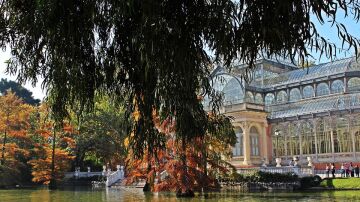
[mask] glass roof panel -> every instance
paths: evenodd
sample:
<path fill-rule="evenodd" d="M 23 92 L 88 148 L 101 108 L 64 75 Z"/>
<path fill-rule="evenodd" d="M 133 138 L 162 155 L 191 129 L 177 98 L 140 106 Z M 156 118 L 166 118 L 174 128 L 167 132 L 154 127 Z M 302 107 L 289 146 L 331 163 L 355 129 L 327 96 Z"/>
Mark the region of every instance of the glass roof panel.
<path fill-rule="evenodd" d="M 225 105 L 227 104 L 231 104 L 243 102 L 244 97 L 244 93 L 242 81 L 241 79 L 231 75 L 222 73 L 220 74 L 215 76 L 212 80 L 212 85 L 215 90 L 223 95 L 223 100 Z"/>
<path fill-rule="evenodd" d="M 325 63 L 302 69 L 298 69 L 280 74 L 279 76 L 271 78 L 264 80 L 264 87 L 272 87 L 278 85 L 282 85 L 290 83 L 294 83 L 303 80 L 313 79 L 318 77 L 331 75 L 334 74 L 347 71 L 347 70 L 354 59 L 354 57 L 350 57 L 352 58 L 348 58 L 327 63 Z M 258 86 L 260 82 L 254 82 L 250 85 Z"/>
<path fill-rule="evenodd" d="M 294 103 L 283 105 L 275 105 L 271 106 L 271 111 L 272 111 L 269 115 L 270 120 L 271 119 L 291 117 L 299 115 L 304 115 L 308 114 L 324 112 L 328 112 L 332 110 L 339 110 L 347 108 L 360 108 L 360 94 L 354 94 L 350 95 L 342 95 L 326 97 L 318 99 L 313 99 L 301 101 Z"/>
<path fill-rule="evenodd" d="M 236 78 L 232 78 L 226 85 L 223 89 L 224 97 L 224 101 L 227 102 L 233 102 L 239 103 L 237 102 L 242 102 L 244 95 L 243 90 L 239 82 Z"/>

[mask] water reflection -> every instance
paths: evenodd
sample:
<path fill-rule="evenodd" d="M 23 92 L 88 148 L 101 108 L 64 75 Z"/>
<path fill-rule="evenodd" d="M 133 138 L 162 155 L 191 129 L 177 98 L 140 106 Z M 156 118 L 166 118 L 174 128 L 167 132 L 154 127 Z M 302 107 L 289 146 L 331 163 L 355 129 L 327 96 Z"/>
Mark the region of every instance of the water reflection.
<path fill-rule="evenodd" d="M 0 201 L 3 202 L 115 202 L 124 201 L 128 202 L 149 201 L 165 202 L 210 201 L 222 201 L 226 202 L 239 201 L 252 201 L 256 202 L 273 201 L 312 201 L 316 202 L 347 201 L 360 201 L 360 191 L 335 191 L 313 192 L 256 192 L 252 193 L 230 192 L 209 193 L 205 195 L 198 195 L 197 197 L 190 199 L 177 199 L 174 193 L 163 193 L 153 194 L 149 193 L 145 194 L 141 189 L 128 188 L 104 189 L 97 188 L 97 189 L 82 187 L 74 187 L 72 188 L 60 189 L 55 191 L 51 191 L 46 189 L 38 189 L 32 190 L 28 189 L 20 190 L 0 190 Z"/>

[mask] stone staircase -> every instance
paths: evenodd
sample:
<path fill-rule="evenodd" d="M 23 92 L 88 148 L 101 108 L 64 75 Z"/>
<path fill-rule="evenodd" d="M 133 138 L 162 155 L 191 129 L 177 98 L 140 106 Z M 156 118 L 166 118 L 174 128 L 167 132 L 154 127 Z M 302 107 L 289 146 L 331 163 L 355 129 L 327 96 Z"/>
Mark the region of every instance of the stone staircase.
<path fill-rule="evenodd" d="M 107 179 L 105 185 L 106 183 L 106 187 L 110 187 L 117 183 L 121 183 L 123 181 L 124 177 L 124 173 L 123 166 L 118 166 L 118 170 L 114 172 L 110 173 L 107 175 Z"/>

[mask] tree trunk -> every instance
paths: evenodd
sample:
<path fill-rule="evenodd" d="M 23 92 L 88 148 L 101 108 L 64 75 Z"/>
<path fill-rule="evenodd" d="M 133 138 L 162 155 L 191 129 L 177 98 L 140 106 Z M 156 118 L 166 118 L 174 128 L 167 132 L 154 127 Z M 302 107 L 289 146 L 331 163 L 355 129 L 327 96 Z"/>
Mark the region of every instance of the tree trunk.
<path fill-rule="evenodd" d="M 6 127 L 4 133 L 3 145 L 2 150 L 1 165 L 5 165 L 5 149 L 7 138 L 7 132 L 9 124 L 9 114 L 7 114 L 6 123 Z"/>
<path fill-rule="evenodd" d="M 190 185 L 187 178 L 188 174 L 188 172 L 186 160 L 187 160 L 186 155 L 186 139 L 184 138 L 182 138 L 182 152 L 181 157 L 182 165 L 184 172 L 183 177 L 182 175 L 182 180 L 181 180 L 183 185 L 185 186 L 185 190 L 182 190 L 182 188 L 179 189 L 176 194 L 177 197 L 193 197 L 195 196 L 193 190 L 191 190 Z"/>
<path fill-rule="evenodd" d="M 51 171 L 51 177 L 49 187 L 49 189 L 55 189 L 57 188 L 56 184 L 55 167 L 55 149 L 56 133 L 56 129 L 55 126 L 53 131 L 52 148 L 52 154 Z"/>
<path fill-rule="evenodd" d="M 1 165 L 5 165 L 5 149 L 7 136 L 7 132 L 5 129 L 3 143 L 2 150 Z"/>
<path fill-rule="evenodd" d="M 201 153 L 202 157 L 202 165 L 203 169 L 202 180 L 202 190 L 203 192 L 206 188 L 206 186 L 205 182 L 206 184 L 207 172 L 207 149 L 206 145 L 205 138 L 202 138 L 201 140 L 202 144 L 203 144 Z"/>
<path fill-rule="evenodd" d="M 147 177 L 145 185 L 143 188 L 143 191 L 146 192 L 150 192 L 151 190 L 152 185 L 152 181 L 151 177 Z M 148 162 L 147 173 L 151 172 L 151 164 L 149 159 Z"/>
<path fill-rule="evenodd" d="M 186 177 L 187 175 L 188 170 L 187 169 L 186 158 L 187 160 L 186 155 L 186 145 L 185 138 L 183 138 L 182 141 L 182 157 L 181 157 L 183 169 L 184 170 L 184 174 L 182 178 L 182 182 L 185 186 L 187 190 L 188 189 L 188 185 Z"/>

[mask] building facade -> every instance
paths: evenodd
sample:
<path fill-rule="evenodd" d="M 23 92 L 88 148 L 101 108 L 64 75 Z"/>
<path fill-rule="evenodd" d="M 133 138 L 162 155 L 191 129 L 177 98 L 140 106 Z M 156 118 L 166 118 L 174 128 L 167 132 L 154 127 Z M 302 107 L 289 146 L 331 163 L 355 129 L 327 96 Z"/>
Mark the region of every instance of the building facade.
<path fill-rule="evenodd" d="M 264 59 L 257 61 L 255 69 L 251 72 L 249 81 L 245 82 L 242 76 L 246 70 L 244 65 L 239 65 L 232 67 L 230 72 L 221 67 L 217 67 L 212 73 L 212 84 L 215 90 L 223 95 L 223 104 L 220 109 L 222 113 L 233 117 L 233 122 L 237 138 L 237 142 L 234 148 L 231 163 L 238 167 L 255 166 L 265 163 L 274 163 L 276 158 L 281 158 L 283 162 L 287 162 L 295 156 L 299 158 L 300 162 L 306 162 L 307 157 L 311 156 L 315 163 L 345 162 L 358 162 L 360 158 L 360 63 L 353 57 L 300 69 L 288 62 L 270 59 Z M 212 104 L 205 97 L 203 106 L 208 107 Z"/>

